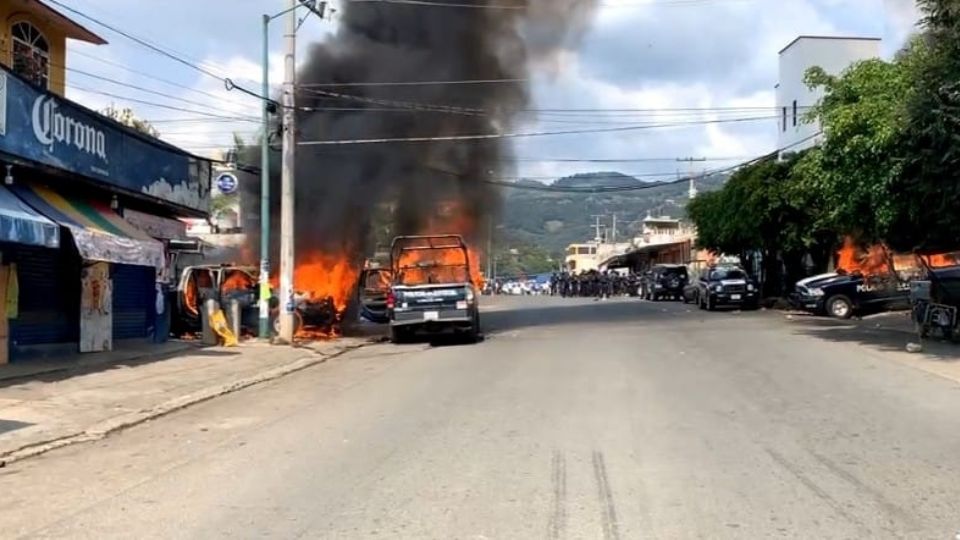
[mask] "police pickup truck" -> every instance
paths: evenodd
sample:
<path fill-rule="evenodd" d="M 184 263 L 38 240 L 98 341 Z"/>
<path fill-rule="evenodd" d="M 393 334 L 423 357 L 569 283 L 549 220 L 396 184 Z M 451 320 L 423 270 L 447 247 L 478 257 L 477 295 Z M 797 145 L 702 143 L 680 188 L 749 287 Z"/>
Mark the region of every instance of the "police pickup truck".
<path fill-rule="evenodd" d="M 816 314 L 823 314 L 840 319 L 847 319 L 858 313 L 875 312 L 909 308 L 910 284 L 894 273 L 866 276 L 859 273 L 838 272 L 818 275 L 804 279 L 796 283 L 795 290 L 790 299 L 794 307 Z"/>
<path fill-rule="evenodd" d="M 417 334 L 437 335 L 442 334 L 458 334 L 472 342 L 478 342 L 480 335 L 480 324 L 477 286 L 471 280 L 468 248 L 459 235 L 439 235 L 435 236 L 404 236 L 395 238 L 391 247 L 391 267 L 392 283 L 387 298 L 387 311 L 389 319 L 391 342 L 402 343 Z"/>

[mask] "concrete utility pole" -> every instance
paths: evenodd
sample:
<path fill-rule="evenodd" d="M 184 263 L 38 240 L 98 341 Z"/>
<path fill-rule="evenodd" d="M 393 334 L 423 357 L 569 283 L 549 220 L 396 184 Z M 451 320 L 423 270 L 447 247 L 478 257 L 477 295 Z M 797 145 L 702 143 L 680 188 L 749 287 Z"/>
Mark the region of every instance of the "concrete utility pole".
<path fill-rule="evenodd" d="M 493 234 L 494 232 L 493 219 L 492 215 L 488 217 L 488 237 L 486 259 L 486 276 L 487 280 L 491 280 L 493 275 Z"/>
<path fill-rule="evenodd" d="M 601 218 L 607 217 L 604 215 L 594 215 L 592 216 L 595 220 L 595 240 L 598 244 L 602 241 L 601 230 L 602 225 L 601 224 Z"/>
<path fill-rule="evenodd" d="M 268 76 L 269 72 L 269 36 L 268 29 L 271 16 L 264 14 L 263 18 L 262 55 L 262 129 L 261 152 L 261 192 L 260 225 L 261 229 L 260 250 L 259 297 L 258 299 L 259 323 L 258 335 L 262 339 L 266 339 L 270 336 L 269 319 L 269 299 L 271 295 L 269 279 L 270 266 L 269 262 L 270 254 L 270 212 L 269 193 L 270 189 L 269 118 L 272 103 L 269 98 L 270 92 Z"/>
<path fill-rule="evenodd" d="M 296 146 L 295 83 L 295 66 L 296 34 L 298 23 L 295 9 L 298 5 L 298 0 L 287 0 L 287 9 L 284 38 L 284 79 L 282 93 L 283 117 L 281 192 L 281 233 L 280 256 L 280 292 L 279 339 L 289 343 L 293 341 L 294 329 L 294 319 L 293 280 L 295 257 L 294 234 L 295 150 Z"/>
<path fill-rule="evenodd" d="M 695 162 L 706 162 L 707 158 L 698 158 L 688 157 L 686 158 L 677 158 L 677 162 L 685 162 L 689 163 L 689 198 L 693 199 L 698 193 L 695 181 L 694 171 L 693 167 Z"/>
<path fill-rule="evenodd" d="M 614 213 L 612 216 L 612 226 L 611 239 L 611 243 L 615 244 L 616 243 L 617 231 L 617 215 Z"/>

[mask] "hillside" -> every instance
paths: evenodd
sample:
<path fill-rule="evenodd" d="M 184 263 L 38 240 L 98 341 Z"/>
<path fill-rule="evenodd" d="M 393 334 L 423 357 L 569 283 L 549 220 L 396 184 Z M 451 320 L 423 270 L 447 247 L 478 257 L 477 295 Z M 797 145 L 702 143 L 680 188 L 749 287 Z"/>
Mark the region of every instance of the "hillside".
<path fill-rule="evenodd" d="M 513 245 L 536 245 L 558 255 L 568 244 L 593 239 L 595 219 L 591 216 L 618 214 L 618 234 L 625 239 L 640 225 L 636 221 L 645 218 L 648 212 L 682 218 L 688 195 L 688 183 L 644 183 L 634 177 L 613 172 L 600 172 L 571 176 L 558 180 L 553 186 L 579 188 L 605 186 L 650 186 L 644 189 L 614 193 L 591 194 L 587 193 L 560 193 L 519 189 L 505 189 L 498 237 L 502 243 Z M 727 178 L 720 175 L 699 180 L 697 184 L 700 191 L 707 191 L 718 188 Z M 528 181 L 522 181 L 527 185 L 535 185 Z M 609 226 L 609 217 L 603 221 Z"/>

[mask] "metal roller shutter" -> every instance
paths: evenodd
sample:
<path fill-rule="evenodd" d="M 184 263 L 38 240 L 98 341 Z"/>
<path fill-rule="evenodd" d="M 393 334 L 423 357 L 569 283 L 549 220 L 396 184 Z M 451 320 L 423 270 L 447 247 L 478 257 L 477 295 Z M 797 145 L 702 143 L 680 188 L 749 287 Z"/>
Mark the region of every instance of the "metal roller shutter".
<path fill-rule="evenodd" d="M 70 249 L 71 245 L 64 241 L 59 249 L 55 249 L 18 245 L 3 250 L 5 259 L 16 263 L 19 283 L 19 317 L 11 322 L 11 337 L 15 346 L 76 342 L 79 335 L 80 260 Z"/>
<path fill-rule="evenodd" d="M 113 339 L 143 338 L 151 336 L 155 322 L 155 269 L 151 267 L 113 264 L 111 271 L 113 286 L 112 299 Z"/>

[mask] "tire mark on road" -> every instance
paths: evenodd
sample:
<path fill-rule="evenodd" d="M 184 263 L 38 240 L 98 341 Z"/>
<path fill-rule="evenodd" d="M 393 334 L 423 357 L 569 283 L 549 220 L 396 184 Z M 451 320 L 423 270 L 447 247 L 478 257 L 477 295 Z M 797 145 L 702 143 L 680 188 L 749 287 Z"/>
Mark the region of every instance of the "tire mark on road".
<path fill-rule="evenodd" d="M 619 540 L 619 528 L 615 505 L 612 493 L 610 487 L 603 453 L 599 451 L 594 451 L 592 459 L 595 478 L 597 483 L 598 491 L 598 496 L 601 507 L 603 535 L 606 540 Z"/>
<path fill-rule="evenodd" d="M 854 475 L 832 460 L 812 450 L 807 450 L 814 458 L 837 476 L 849 483 L 855 488 L 868 494 L 884 511 L 890 517 L 895 517 L 904 524 L 910 527 L 917 527 L 918 524 L 915 518 L 902 508 L 892 502 L 880 491 L 866 484 Z"/>
<path fill-rule="evenodd" d="M 548 525 L 547 538 L 551 540 L 558 540 L 565 536 L 566 520 L 566 501 L 567 495 L 566 462 L 564 454 L 560 451 L 554 450 L 552 460 L 552 477 L 553 505 Z"/>
<path fill-rule="evenodd" d="M 779 453 L 769 448 L 764 448 L 771 458 L 795 477 L 807 488 L 823 501 L 835 512 L 844 519 L 860 528 L 864 533 L 869 533 L 869 528 L 860 519 L 846 511 L 842 503 L 834 498 L 805 474 L 800 469 L 797 465 L 791 462 Z"/>

